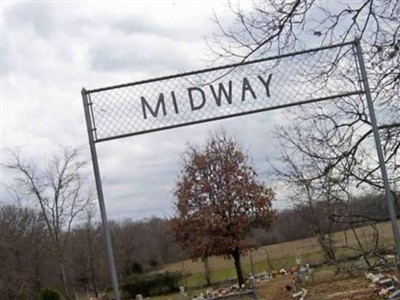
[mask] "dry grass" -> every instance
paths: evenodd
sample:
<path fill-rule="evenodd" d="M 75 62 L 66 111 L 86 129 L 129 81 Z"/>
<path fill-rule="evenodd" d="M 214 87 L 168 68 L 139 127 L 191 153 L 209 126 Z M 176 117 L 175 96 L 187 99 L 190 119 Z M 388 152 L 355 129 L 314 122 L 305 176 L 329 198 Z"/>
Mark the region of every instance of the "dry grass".
<path fill-rule="evenodd" d="M 350 277 L 342 275 L 335 275 L 331 269 L 323 267 L 313 283 L 311 280 L 308 284 L 297 288 L 306 288 L 308 292 L 306 299 L 311 300 L 373 300 L 382 299 L 368 287 L 370 283 L 367 279 L 362 276 L 360 277 Z M 255 287 L 257 291 L 258 299 L 278 300 L 293 299 L 291 293 L 285 290 L 285 286 L 292 281 L 291 275 L 279 276 L 277 278 L 271 279 L 269 281 L 257 283 Z M 187 297 L 182 297 L 181 295 L 177 294 L 166 295 L 157 297 L 152 297 L 153 300 L 177 300 L 190 299 L 194 296 L 206 291 L 206 288 L 200 288 L 195 290 L 193 289 L 189 291 Z"/>
<path fill-rule="evenodd" d="M 306 239 L 272 245 L 259 248 L 252 252 L 253 264 L 253 268 L 255 272 L 278 270 L 283 267 L 295 266 L 295 258 L 300 258 L 303 263 L 310 263 L 322 260 L 323 256 L 319 249 L 317 241 L 313 238 Z M 188 272 L 193 275 L 189 277 L 186 282 L 188 286 L 204 285 L 204 267 L 202 261 L 193 261 L 187 260 L 180 262 L 171 264 L 166 266 L 164 270 Z M 235 273 L 232 260 L 215 257 L 210 257 L 209 262 L 212 273 L 212 280 L 217 281 L 229 278 L 235 277 Z M 356 253 L 350 248 L 357 248 L 357 242 L 352 231 L 348 230 L 349 231 L 339 232 L 334 235 L 337 246 L 344 247 L 339 251 L 339 255 L 350 255 Z M 378 224 L 377 226 L 380 233 L 380 244 L 384 246 L 391 245 L 393 241 L 392 230 L 390 222 Z M 365 247 L 369 247 L 371 242 L 373 231 L 371 227 L 368 226 L 356 229 L 357 234 L 361 237 L 361 241 Z M 251 264 L 250 255 L 242 256 L 242 265 L 245 273 L 251 272 Z"/>
<path fill-rule="evenodd" d="M 307 299 L 314 300 L 341 300 L 354 299 L 371 300 L 380 299 L 377 295 L 372 293 L 368 287 L 369 282 L 363 277 L 349 278 L 342 275 L 336 275 L 332 267 L 323 267 L 318 269 L 313 279 L 306 287 L 309 291 Z M 254 272 L 278 270 L 282 267 L 290 267 L 295 265 L 295 259 L 300 257 L 303 263 L 310 263 L 322 260 L 323 256 L 319 249 L 317 242 L 314 238 L 305 239 L 262 247 L 252 252 Z M 200 261 L 196 262 L 187 260 L 182 262 L 167 265 L 165 269 L 171 271 L 183 271 L 192 273 L 182 284 L 189 287 L 188 292 L 191 297 L 207 289 L 198 287 L 205 283 L 204 274 L 204 266 Z M 292 299 L 291 295 L 283 289 L 288 282 L 290 277 L 283 276 L 256 285 L 259 299 Z M 232 259 L 213 257 L 209 259 L 212 272 L 212 280 L 216 282 L 224 279 L 236 277 Z M 334 237 L 337 246 L 345 247 L 339 251 L 339 255 L 350 255 L 356 253 L 350 248 L 358 246 L 353 231 L 337 232 Z M 380 235 L 380 245 L 387 246 L 393 244 L 392 225 L 388 222 L 377 225 Z M 370 244 L 373 232 L 370 226 L 356 229 L 357 235 L 361 236 L 361 241 L 367 248 Z M 251 272 L 250 254 L 242 257 L 242 266 L 245 273 Z M 172 300 L 183 299 L 179 294 L 151 298 L 157 300 Z"/>
<path fill-rule="evenodd" d="M 264 263 L 267 268 L 268 255 L 271 262 L 272 262 L 275 268 L 282 267 L 288 264 L 292 258 L 296 256 L 296 254 L 308 257 L 321 257 L 318 253 L 319 251 L 313 239 L 305 239 L 296 241 L 277 244 L 259 248 L 252 252 L 253 260 L 254 264 Z M 202 261 L 198 261 L 184 260 L 186 261 L 170 264 L 165 267 L 165 270 L 174 271 L 180 270 L 181 271 L 187 271 L 193 274 L 204 272 L 204 267 Z M 209 257 L 209 263 L 213 271 L 232 268 L 233 263 L 231 259 L 225 259 L 217 257 Z M 242 257 L 242 263 L 244 267 L 250 266 L 250 254 Z"/>

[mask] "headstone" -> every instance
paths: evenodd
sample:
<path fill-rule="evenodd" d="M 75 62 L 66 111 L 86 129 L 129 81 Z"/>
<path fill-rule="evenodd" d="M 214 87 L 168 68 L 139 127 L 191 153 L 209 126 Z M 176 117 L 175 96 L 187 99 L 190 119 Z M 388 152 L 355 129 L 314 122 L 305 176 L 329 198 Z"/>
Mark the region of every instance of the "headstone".
<path fill-rule="evenodd" d="M 109 300 L 109 298 L 107 294 L 105 293 L 103 293 L 100 298 L 102 300 Z"/>
<path fill-rule="evenodd" d="M 366 260 L 364 256 L 361 256 L 359 260 L 360 267 L 364 269 L 368 269 L 369 267 Z"/>
<path fill-rule="evenodd" d="M 379 281 L 384 279 L 385 277 L 386 276 L 380 273 L 377 274 L 372 276 L 371 279 L 372 282 L 375 283 L 379 282 Z"/>
<path fill-rule="evenodd" d="M 302 290 L 293 294 L 292 293 L 292 297 L 296 300 L 304 300 L 306 295 L 307 295 L 307 290 L 303 288 Z"/>
<path fill-rule="evenodd" d="M 308 281 L 308 277 L 306 272 L 297 272 L 296 277 L 296 282 L 297 282 L 302 285 L 303 284 L 307 283 Z"/>
<path fill-rule="evenodd" d="M 393 279 L 389 278 L 385 279 L 383 279 L 379 281 L 379 284 L 384 288 L 389 290 L 394 289 L 394 284 Z"/>
<path fill-rule="evenodd" d="M 400 300 L 400 291 L 398 290 L 395 291 L 391 294 L 389 295 L 388 299 L 393 300 Z"/>
<path fill-rule="evenodd" d="M 250 273 L 248 278 L 248 282 L 249 288 L 252 288 L 250 289 L 254 288 L 255 282 L 255 278 L 252 273 Z"/>
<path fill-rule="evenodd" d="M 289 273 L 283 268 L 281 268 L 279 272 L 279 274 L 283 275 L 287 275 Z"/>

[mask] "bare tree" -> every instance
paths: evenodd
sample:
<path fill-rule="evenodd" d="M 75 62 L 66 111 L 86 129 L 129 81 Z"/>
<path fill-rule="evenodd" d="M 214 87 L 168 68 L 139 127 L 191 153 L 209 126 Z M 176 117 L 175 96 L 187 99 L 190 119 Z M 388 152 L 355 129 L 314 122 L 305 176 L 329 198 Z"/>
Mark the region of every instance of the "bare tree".
<path fill-rule="evenodd" d="M 86 235 L 87 244 L 88 250 L 88 261 L 90 278 L 96 299 L 98 296 L 98 286 L 96 278 L 96 250 L 95 251 L 96 226 L 93 220 L 95 214 L 94 210 L 88 209 L 86 212 L 86 222 L 84 223 L 84 227 Z"/>
<path fill-rule="evenodd" d="M 228 4 L 237 22 L 227 29 L 217 15 L 215 19 L 221 30 L 210 42 L 214 61 L 233 61 L 237 62 L 274 54 L 282 54 L 317 46 L 325 46 L 335 43 L 345 42 L 359 38 L 362 46 L 373 100 L 378 119 L 378 127 L 382 142 L 385 161 L 393 194 L 397 193 L 400 180 L 399 164 L 400 134 L 400 44 L 400 2 L 396 0 L 331 1 L 327 0 L 266 0 L 253 2 L 253 8 L 249 10 L 242 9 L 239 5 Z M 276 132 L 281 142 L 283 159 L 286 165 L 279 166 L 282 177 L 289 180 L 297 190 L 291 195 L 308 203 L 310 208 L 316 206 L 321 194 L 326 199 L 349 199 L 351 193 L 356 194 L 384 190 L 375 147 L 368 108 L 362 98 L 356 95 L 330 102 L 316 103 L 291 109 L 286 114 L 288 125 L 278 128 Z M 364 216 L 356 216 L 346 205 L 332 211 L 333 220 L 346 223 L 357 234 L 353 227 L 362 224 L 359 220 L 366 220 Z M 357 245 L 363 255 L 374 251 L 363 248 L 361 242 Z M 331 240 L 327 239 L 319 241 L 329 246 Z M 375 234 L 374 245 L 380 239 Z M 316 218 L 314 225 L 320 222 Z"/>
<path fill-rule="evenodd" d="M 93 291 L 95 297 L 98 297 L 102 270 L 100 264 L 100 257 L 103 252 L 103 247 L 100 247 L 102 240 L 100 225 L 95 220 L 95 213 L 94 206 L 88 205 L 80 218 L 81 223 L 72 230 L 73 236 L 71 240 L 72 247 L 68 247 L 67 255 L 69 256 L 69 259 L 73 261 L 73 265 L 75 280 L 76 281 L 80 282 L 81 287 L 83 287 L 87 290 Z"/>
<path fill-rule="evenodd" d="M 400 179 L 398 156 L 400 145 L 400 70 L 400 3 L 396 0 L 362 0 L 358 1 L 300 0 L 283 1 L 279 0 L 253 1 L 253 8 L 247 11 L 234 4 L 229 5 L 236 21 L 234 25 L 226 29 L 216 15 L 215 19 L 221 30 L 210 42 L 214 59 L 242 61 L 266 55 L 286 53 L 304 49 L 311 44 L 323 46 L 359 38 L 363 46 L 369 80 L 378 117 L 380 121 L 379 128 L 383 141 L 385 158 L 393 188 Z M 346 97 L 348 98 L 322 105 L 316 104 L 293 110 L 287 117 L 293 120 L 292 125 L 281 129 L 281 136 L 300 153 L 317 159 L 326 166 L 326 171 L 330 170 L 351 178 L 358 187 L 365 186 L 377 189 L 383 189 L 372 137 L 371 123 L 366 105 L 359 97 Z M 323 176 L 324 168 L 318 176 Z"/>
<path fill-rule="evenodd" d="M 337 227 L 334 223 L 333 215 L 349 211 L 349 205 L 350 195 L 347 191 L 348 185 L 348 180 L 345 180 L 333 172 L 325 172 L 324 176 L 320 176 L 321 168 L 327 168 L 320 161 L 308 156 L 297 156 L 292 153 L 286 153 L 281 157 L 282 165 L 274 169 L 280 179 L 284 179 L 291 189 L 289 195 L 294 203 L 296 212 L 302 217 L 313 235 L 315 236 L 320 247 L 325 257 L 325 261 L 330 264 L 336 264 L 336 248 L 333 234 Z"/>
<path fill-rule="evenodd" d="M 5 300 L 18 299 L 35 299 L 39 290 L 44 282 L 44 271 L 50 272 L 51 268 L 46 270 L 41 257 L 45 252 L 42 244 L 46 241 L 46 237 L 43 219 L 37 211 L 27 208 L 15 205 L 0 205 L 0 267 L 0 293 Z"/>
<path fill-rule="evenodd" d="M 168 232 L 166 226 L 167 220 L 152 216 L 152 217 L 134 221 L 130 219 L 115 221 L 110 222 L 117 269 L 119 275 L 123 280 L 133 273 L 147 272 L 162 268 L 165 263 L 175 262 L 187 257 L 179 246 L 174 241 L 172 234 Z"/>
<path fill-rule="evenodd" d="M 79 154 L 78 150 L 74 149 L 62 148 L 60 152 L 40 165 L 35 164 L 33 160 L 27 161 L 22 158 L 20 151 L 12 151 L 10 159 L 4 166 L 13 171 L 14 171 L 17 191 L 35 200 L 43 216 L 47 231 L 50 238 L 53 252 L 57 259 L 61 274 L 65 295 L 70 298 L 67 275 L 65 267 L 65 253 L 74 220 L 79 216 L 93 199 L 93 194 L 90 187 L 86 184 L 85 169 L 85 162 L 80 160 Z"/>
<path fill-rule="evenodd" d="M 208 140 L 204 149 L 194 146 L 189 146 L 184 158 L 181 176 L 177 183 L 175 192 L 176 200 L 175 205 L 177 217 L 171 220 L 170 227 L 176 239 L 183 247 L 188 249 L 191 257 L 204 259 L 212 255 L 216 255 L 233 258 L 240 286 L 244 283 L 244 279 L 240 261 L 240 256 L 256 246 L 248 238 L 252 229 L 259 227 L 268 228 L 275 219 L 275 213 L 271 206 L 274 199 L 274 191 L 257 180 L 257 173 L 247 162 L 247 158 L 243 153 L 238 143 L 224 133 L 212 137 Z"/>

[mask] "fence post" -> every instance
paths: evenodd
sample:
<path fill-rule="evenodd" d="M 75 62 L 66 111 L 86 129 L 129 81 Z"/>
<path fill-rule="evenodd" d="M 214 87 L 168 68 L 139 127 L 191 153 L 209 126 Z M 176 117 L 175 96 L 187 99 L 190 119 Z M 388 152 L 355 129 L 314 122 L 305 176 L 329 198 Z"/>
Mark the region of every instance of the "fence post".
<path fill-rule="evenodd" d="M 400 280 L 400 248 L 399 231 L 397 221 L 397 217 L 394 204 L 394 198 L 390 186 L 384 159 L 379 132 L 372 99 L 367 76 L 366 69 L 362 53 L 362 50 L 359 39 L 355 41 L 358 62 L 361 74 L 361 77 L 365 93 L 369 111 L 373 133 L 381 171 L 384 187 L 386 195 L 386 201 L 391 221 L 392 227 L 396 250 L 396 274 L 398 279 Z"/>
<path fill-rule="evenodd" d="M 89 104 L 87 93 L 85 89 L 82 89 L 82 96 L 89 141 L 91 155 L 98 197 L 102 221 L 103 232 L 105 240 L 108 260 L 114 295 L 115 300 L 120 300 L 120 295 L 117 275 L 114 258 L 111 239 L 111 235 L 109 225 L 107 219 L 106 211 L 102 186 L 98 162 L 97 155 L 93 133 L 94 131 L 90 117 L 90 113 Z"/>

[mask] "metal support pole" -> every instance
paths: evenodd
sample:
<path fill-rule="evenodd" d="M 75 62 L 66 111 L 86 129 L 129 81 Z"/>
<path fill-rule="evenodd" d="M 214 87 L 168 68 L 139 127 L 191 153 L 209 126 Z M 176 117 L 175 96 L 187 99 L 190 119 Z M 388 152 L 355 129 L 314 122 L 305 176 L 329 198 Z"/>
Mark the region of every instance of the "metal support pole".
<path fill-rule="evenodd" d="M 359 39 L 355 42 L 357 53 L 358 61 L 362 78 L 362 82 L 364 87 L 366 97 L 371 121 L 372 128 L 376 146 L 383 182 L 386 195 L 386 202 L 388 207 L 394 238 L 396 249 L 396 271 L 398 279 L 400 279 L 400 245 L 399 232 L 396 213 L 394 203 L 394 198 L 390 188 L 386 167 L 379 134 L 378 127 L 374 110 L 373 103 L 368 81 L 367 76 L 365 65 L 362 53 L 362 50 Z"/>
<path fill-rule="evenodd" d="M 105 240 L 109 266 L 115 300 L 120 300 L 120 295 L 117 275 L 113 253 L 110 230 L 109 225 L 107 219 L 106 210 L 104 202 L 104 198 L 101 181 L 96 149 L 93 134 L 93 128 L 92 123 L 90 117 L 89 103 L 86 90 L 83 87 L 82 92 L 82 96 L 87 128 L 91 155 L 94 172 L 97 191 L 102 221 L 103 232 Z"/>

